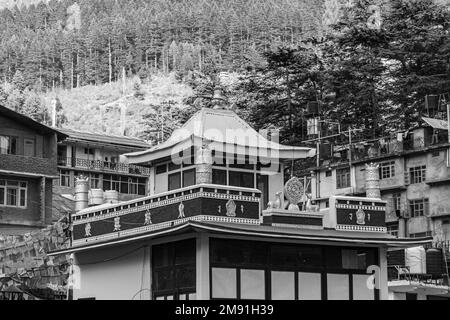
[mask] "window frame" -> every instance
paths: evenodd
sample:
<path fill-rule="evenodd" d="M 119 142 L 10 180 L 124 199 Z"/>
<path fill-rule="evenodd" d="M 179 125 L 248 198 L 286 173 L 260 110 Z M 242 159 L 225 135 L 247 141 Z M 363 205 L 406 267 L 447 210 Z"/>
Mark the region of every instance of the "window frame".
<path fill-rule="evenodd" d="M 16 180 L 0 179 L 0 187 L 3 191 L 3 203 L 0 203 L 0 207 L 4 207 L 22 209 L 27 209 L 28 205 L 28 182 Z M 8 204 L 8 190 L 16 190 L 15 199 L 15 205 Z M 22 199 L 22 192 L 24 192 L 24 199 Z M 22 202 L 25 205 L 21 205 Z"/>
<path fill-rule="evenodd" d="M 379 171 L 380 180 L 387 179 L 395 177 L 396 173 L 395 172 L 395 162 L 394 160 L 392 161 L 382 162 L 380 165 L 380 173 Z"/>
<path fill-rule="evenodd" d="M 410 184 L 418 184 L 422 183 L 426 181 L 426 172 L 427 166 L 425 165 L 421 165 L 423 166 L 410 167 L 409 170 L 410 180 Z"/>
<path fill-rule="evenodd" d="M 342 168 L 340 169 L 336 169 L 336 189 L 343 189 L 351 187 L 350 174 L 350 168 Z"/>
<path fill-rule="evenodd" d="M 71 183 L 70 172 L 69 170 L 60 170 L 59 173 L 59 186 L 64 187 L 71 187 Z M 67 185 L 62 183 L 63 181 L 67 181 L 68 182 Z"/>
<path fill-rule="evenodd" d="M 18 147 L 19 145 L 19 137 L 11 135 L 2 135 L 4 134 L 0 135 L 0 154 L 11 155 L 19 155 Z M 2 148 L 1 145 L 1 139 L 3 138 L 7 140 L 7 146 L 6 148 Z M 11 151 L 12 147 L 12 141 L 14 141 L 14 152 Z M 5 152 L 2 150 L 6 150 Z"/>
<path fill-rule="evenodd" d="M 411 216 L 411 218 L 422 217 L 427 217 L 429 213 L 429 200 L 428 198 L 424 198 L 422 199 L 418 199 L 410 200 L 410 204 L 409 204 Z"/>

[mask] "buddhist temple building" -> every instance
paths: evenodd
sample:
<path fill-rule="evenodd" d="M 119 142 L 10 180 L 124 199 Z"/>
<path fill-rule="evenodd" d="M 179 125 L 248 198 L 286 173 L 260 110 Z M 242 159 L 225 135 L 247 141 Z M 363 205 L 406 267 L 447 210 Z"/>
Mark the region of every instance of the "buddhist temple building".
<path fill-rule="evenodd" d="M 296 160 L 315 156 L 315 150 L 304 147 L 278 144 L 276 133 L 255 131 L 233 111 L 218 106 L 215 110 L 205 108 L 199 111 L 182 127 L 174 132 L 166 142 L 147 150 L 126 154 L 129 164 L 149 168 L 148 195 L 134 200 L 87 207 L 87 180 L 77 179 L 76 211 L 71 216 L 73 230 L 70 249 L 52 251 L 51 255 L 72 254 L 72 286 L 74 299 L 204 300 L 215 299 L 320 300 L 369 300 L 388 299 L 387 251 L 393 248 L 405 248 L 419 246 L 430 242 L 430 238 L 395 238 L 387 233 L 385 220 L 386 202 L 380 199 L 376 175 L 368 174 L 367 197 L 331 196 L 328 208 L 321 209 L 312 202 L 302 181 L 294 177 L 285 180 L 285 166 Z M 368 168 L 368 172 L 379 172 L 374 166 Z"/>

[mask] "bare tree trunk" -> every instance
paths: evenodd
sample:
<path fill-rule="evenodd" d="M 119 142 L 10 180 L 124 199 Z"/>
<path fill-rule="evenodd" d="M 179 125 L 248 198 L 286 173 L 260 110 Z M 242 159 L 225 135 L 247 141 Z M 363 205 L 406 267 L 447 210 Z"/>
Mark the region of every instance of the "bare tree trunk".
<path fill-rule="evenodd" d="M 112 82 L 112 60 L 111 43 L 111 38 L 109 37 L 108 41 L 108 45 L 109 61 L 109 84 L 113 83 Z"/>

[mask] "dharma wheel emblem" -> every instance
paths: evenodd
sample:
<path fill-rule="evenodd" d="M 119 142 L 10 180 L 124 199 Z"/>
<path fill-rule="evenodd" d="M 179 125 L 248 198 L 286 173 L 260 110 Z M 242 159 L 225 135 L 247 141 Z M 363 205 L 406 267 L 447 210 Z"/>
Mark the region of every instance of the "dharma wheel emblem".
<path fill-rule="evenodd" d="M 92 224 L 88 223 L 85 226 L 85 237 L 89 237 L 92 236 L 91 233 L 91 225 Z"/>
<path fill-rule="evenodd" d="M 235 200 L 230 199 L 226 204 L 227 213 L 225 214 L 229 217 L 236 217 L 236 205 L 234 201 Z"/>
<path fill-rule="evenodd" d="M 291 204 L 297 204 L 302 200 L 304 193 L 304 187 L 302 182 L 299 178 L 295 177 L 294 177 L 288 181 L 285 185 L 285 195 L 288 200 Z"/>
<path fill-rule="evenodd" d="M 356 213 L 357 223 L 357 224 L 361 225 L 365 225 L 365 218 L 366 214 L 362 208 L 360 207 Z"/>

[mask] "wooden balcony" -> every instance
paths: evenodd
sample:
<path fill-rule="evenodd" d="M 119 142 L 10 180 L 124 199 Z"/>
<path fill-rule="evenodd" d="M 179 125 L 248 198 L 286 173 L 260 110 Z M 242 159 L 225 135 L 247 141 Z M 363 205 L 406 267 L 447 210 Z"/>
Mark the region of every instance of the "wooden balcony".
<path fill-rule="evenodd" d="M 58 166 L 62 167 L 82 169 L 95 171 L 115 173 L 126 174 L 140 175 L 145 176 L 150 176 L 150 169 L 145 167 L 129 164 L 117 162 L 112 162 L 97 160 L 92 160 L 76 158 L 75 159 L 69 158 L 64 158 L 58 157 Z"/>

